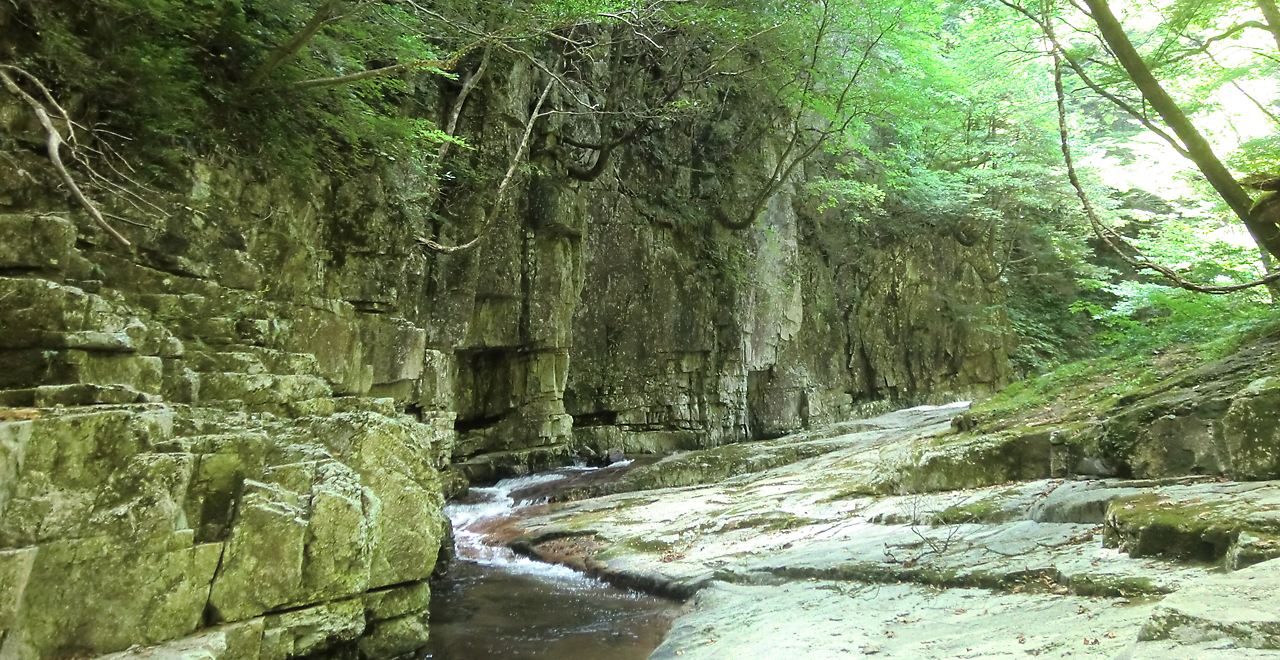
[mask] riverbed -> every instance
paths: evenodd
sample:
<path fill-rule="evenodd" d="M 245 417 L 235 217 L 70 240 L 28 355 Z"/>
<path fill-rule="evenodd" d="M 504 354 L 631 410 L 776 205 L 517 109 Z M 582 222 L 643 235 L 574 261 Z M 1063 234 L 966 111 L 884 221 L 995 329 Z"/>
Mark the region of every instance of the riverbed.
<path fill-rule="evenodd" d="M 505 530 L 527 513 L 545 508 L 541 502 L 515 501 L 513 493 L 581 476 L 591 468 L 573 468 L 548 474 L 505 480 L 490 488 L 472 488 L 466 500 L 445 507 L 454 527 L 457 557 L 447 576 L 435 585 L 431 607 L 431 640 L 425 657 L 434 660 L 644 660 L 661 643 L 681 607 L 678 603 L 615 587 L 562 566 L 536 562 L 517 555 L 505 546 Z"/>

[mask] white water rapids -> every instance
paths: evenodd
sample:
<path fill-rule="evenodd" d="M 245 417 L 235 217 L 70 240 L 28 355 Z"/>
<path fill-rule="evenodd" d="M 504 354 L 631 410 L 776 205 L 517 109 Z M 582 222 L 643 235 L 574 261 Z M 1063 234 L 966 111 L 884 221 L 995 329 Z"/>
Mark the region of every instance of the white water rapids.
<path fill-rule="evenodd" d="M 517 517 L 521 508 L 546 503 L 539 501 L 514 501 L 512 494 L 523 489 L 564 479 L 575 474 L 592 471 L 598 468 L 577 467 L 559 470 L 555 472 L 505 479 L 490 487 L 474 487 L 469 490 L 468 503 L 449 503 L 444 510 L 454 528 L 456 558 L 510 572 L 535 576 L 542 579 L 600 585 L 597 581 L 567 567 L 535 561 L 519 555 L 504 545 L 490 545 L 485 542 L 487 529 L 491 529 L 506 519 Z M 611 467 L 620 467 L 628 462 L 614 463 Z"/>

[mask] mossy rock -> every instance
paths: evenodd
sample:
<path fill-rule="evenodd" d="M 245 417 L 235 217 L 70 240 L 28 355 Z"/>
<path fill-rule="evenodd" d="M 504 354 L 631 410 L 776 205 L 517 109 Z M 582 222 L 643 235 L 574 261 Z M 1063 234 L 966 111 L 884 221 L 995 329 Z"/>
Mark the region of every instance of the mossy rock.
<path fill-rule="evenodd" d="M 1280 536 L 1275 529 L 1253 523 L 1225 500 L 1210 500 L 1173 501 L 1156 494 L 1145 494 L 1115 500 L 1108 508 L 1104 532 L 1104 546 L 1117 548 L 1133 557 L 1158 556 L 1190 561 L 1227 564 L 1233 569 L 1280 556 Z"/>
<path fill-rule="evenodd" d="M 1050 477 L 1051 463 L 1051 429 L 1015 429 L 992 435 L 962 436 L 917 448 L 905 463 L 890 469 L 888 477 L 892 491 L 900 494 L 976 488 L 1017 481 L 1028 481 Z"/>

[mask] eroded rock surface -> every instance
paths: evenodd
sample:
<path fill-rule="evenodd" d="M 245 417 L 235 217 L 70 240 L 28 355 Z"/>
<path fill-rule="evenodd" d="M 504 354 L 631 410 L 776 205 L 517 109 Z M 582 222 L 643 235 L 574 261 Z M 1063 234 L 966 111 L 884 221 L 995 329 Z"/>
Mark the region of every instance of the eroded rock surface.
<path fill-rule="evenodd" d="M 513 545 L 528 554 L 574 565 L 620 583 L 695 599 L 654 658 L 844 657 L 850 655 L 911 658 L 1082 657 L 1120 658 L 1171 657 L 1273 657 L 1272 582 L 1280 560 L 1268 561 L 1270 523 L 1280 482 L 1234 483 L 1201 476 L 1152 480 L 1023 478 L 1048 473 L 1050 456 L 1037 443 L 1003 444 L 956 435 L 949 421 L 961 409 L 925 407 L 759 444 L 755 462 L 746 458 L 752 445 L 690 452 L 636 470 L 596 492 L 616 492 L 558 505 L 523 522 L 527 534 Z M 936 457 L 968 454 L 986 457 L 966 473 L 957 474 Z M 691 478 L 691 467 L 723 460 L 733 465 L 736 477 L 711 470 L 712 479 Z"/>

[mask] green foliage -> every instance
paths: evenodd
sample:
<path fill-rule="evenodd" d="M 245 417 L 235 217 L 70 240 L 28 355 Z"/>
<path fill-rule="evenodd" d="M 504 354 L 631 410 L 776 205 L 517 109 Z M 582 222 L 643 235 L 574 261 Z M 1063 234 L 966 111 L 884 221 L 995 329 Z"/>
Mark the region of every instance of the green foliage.
<path fill-rule="evenodd" d="M 805 185 L 817 208 L 845 218 L 850 236 L 951 234 L 980 261 L 998 265 L 982 279 L 1008 292 L 1007 316 L 1022 340 L 1014 359 L 1021 373 L 1036 373 L 1100 349 L 1089 336 L 1116 350 L 1156 350 L 1162 343 L 1208 341 L 1216 328 L 1245 328 L 1266 322 L 1272 312 L 1255 293 L 1210 299 L 1136 280 L 1112 257 L 1098 255 L 1062 167 L 1050 79 L 1035 26 L 994 1 L 967 3 L 886 0 L 647 2 L 639 0 L 536 0 L 516 3 L 445 1 L 421 5 L 393 0 L 341 3 L 343 17 L 330 23 L 254 90 L 246 83 L 273 51 L 296 35 L 322 4 L 321 0 L 13 0 L 0 17 L 0 48 L 51 86 L 76 117 L 109 144 L 117 134 L 131 139 L 130 156 L 157 180 L 186 170 L 191 153 L 227 153 L 259 167 L 304 176 L 397 161 L 430 176 L 431 157 L 443 142 L 466 145 L 438 127 L 440 81 L 455 74 L 432 67 L 345 84 L 296 90 L 292 84 L 400 64 L 444 59 L 476 43 L 478 29 L 520 54 L 558 72 L 556 125 L 584 140 L 687 121 L 701 127 L 692 149 L 693 193 L 722 198 L 760 174 L 762 153 L 794 159 L 824 131 L 833 131 Z M 1129 6 L 1132 37 L 1177 98 L 1201 118 L 1222 116 L 1213 136 L 1241 172 L 1280 171 L 1280 141 L 1273 123 L 1247 127 L 1218 92 L 1275 78 L 1278 60 L 1247 53 L 1268 39 L 1248 29 L 1214 41 L 1256 10 L 1248 0 L 1174 0 Z M 1201 281 L 1240 281 L 1257 275 L 1254 254 L 1229 242 L 1203 238 L 1221 227 L 1222 207 L 1193 186 L 1145 191 L 1165 199 L 1183 198 L 1174 211 L 1124 212 L 1113 190 L 1134 192 L 1113 168 L 1084 173 L 1106 222 L 1125 227 L 1146 255 Z M 1133 119 L 1091 96 L 1073 93 L 1071 130 L 1086 161 L 1147 167 L 1172 156 L 1152 149 Z M 1098 83 L 1123 96 L 1134 90 L 1075 11 L 1064 2 L 1052 7 L 1062 39 Z M 748 271 L 750 255 L 734 243 L 708 246 L 707 259 L 728 274 Z M 483 185 L 490 163 L 466 162 L 450 168 L 471 186 Z M 594 116 L 566 99 L 568 91 L 604 104 Z M 1178 182 L 1170 167 L 1143 184 L 1153 189 Z M 613 80 L 592 83 L 589 70 L 617 66 Z M 1275 95 L 1253 98 L 1265 114 Z"/>
<path fill-rule="evenodd" d="M 1097 317 L 1107 329 L 1097 335 L 1097 341 L 1121 354 L 1140 353 L 1163 350 L 1175 345 L 1194 345 L 1205 356 L 1219 357 L 1238 346 L 1241 337 L 1251 337 L 1274 326 L 1280 319 L 1280 310 L 1265 301 L 1265 290 L 1224 296 L 1209 296 L 1157 284 L 1127 281 L 1107 287 L 1119 300 L 1112 309 L 1083 305 L 1079 307 Z"/>
<path fill-rule="evenodd" d="M 86 3 L 21 1 L 3 40 L 20 64 L 49 84 L 57 98 L 83 100 L 73 113 L 108 143 L 126 137 L 132 161 L 157 179 L 173 182 L 192 153 L 238 153 L 259 167 L 303 175 L 318 168 L 339 173 L 381 158 L 420 159 L 447 138 L 414 99 L 419 85 L 430 73 L 362 80 L 349 85 L 292 91 L 290 82 L 347 74 L 381 66 L 436 58 L 451 51 L 431 42 L 427 20 L 398 3 L 373 3 L 328 25 L 273 74 L 261 90 L 245 87 L 249 76 L 273 50 L 293 37 L 319 6 L 319 2 L 220 0 L 114 0 Z"/>
<path fill-rule="evenodd" d="M 806 192 L 817 197 L 821 200 L 818 207 L 820 211 L 835 208 L 843 209 L 850 220 L 858 223 L 869 221 L 869 215 L 876 215 L 885 199 L 885 193 L 881 188 L 873 183 L 864 182 L 849 178 L 832 178 L 820 176 L 806 184 Z M 852 167 L 846 164 L 837 167 L 851 174 Z"/>

